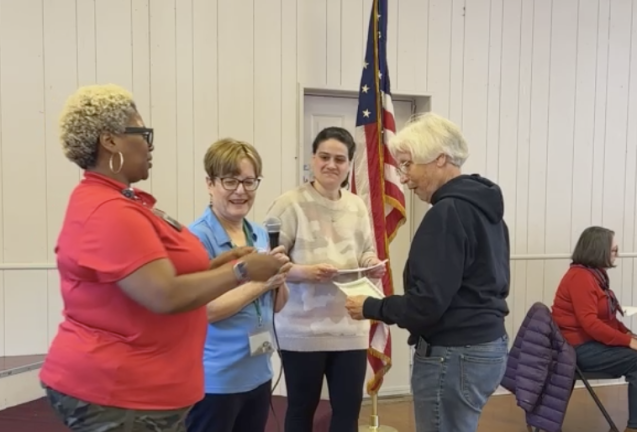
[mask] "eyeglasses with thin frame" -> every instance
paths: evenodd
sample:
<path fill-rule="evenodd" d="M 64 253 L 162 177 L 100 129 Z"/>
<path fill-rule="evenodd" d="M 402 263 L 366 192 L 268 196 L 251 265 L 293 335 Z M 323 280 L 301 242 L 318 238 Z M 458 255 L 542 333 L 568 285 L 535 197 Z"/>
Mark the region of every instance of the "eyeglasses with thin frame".
<path fill-rule="evenodd" d="M 129 135 L 138 134 L 142 136 L 148 144 L 149 148 L 153 146 L 154 131 L 153 128 L 141 127 L 126 127 L 124 133 Z"/>
<path fill-rule="evenodd" d="M 398 166 L 398 170 L 401 174 L 406 175 L 408 174 L 409 169 L 413 163 L 412 161 L 407 161 L 402 163 Z"/>
<path fill-rule="evenodd" d="M 260 178 L 246 178 L 242 180 L 236 178 L 230 177 L 224 177 L 219 179 L 224 189 L 230 191 L 235 191 L 242 183 L 244 190 L 249 191 L 255 191 L 259 187 L 261 180 Z"/>

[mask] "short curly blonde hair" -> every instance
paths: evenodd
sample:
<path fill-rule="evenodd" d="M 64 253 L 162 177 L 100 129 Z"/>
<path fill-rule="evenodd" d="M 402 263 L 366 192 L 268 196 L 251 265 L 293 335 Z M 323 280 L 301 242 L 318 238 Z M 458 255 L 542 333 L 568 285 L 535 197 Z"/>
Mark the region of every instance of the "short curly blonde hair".
<path fill-rule="evenodd" d="M 116 134 L 123 133 L 131 117 L 138 112 L 131 93 L 122 87 L 112 84 L 104 85 L 89 85 L 80 88 L 72 95 L 67 100 L 60 117 L 60 137 L 64 153 L 67 158 L 83 169 L 93 167 L 96 163 L 99 140 L 100 135 L 106 132 Z"/>
<path fill-rule="evenodd" d="M 240 161 L 247 158 L 252 164 L 257 178 L 262 176 L 262 160 L 256 148 L 249 143 L 231 138 L 223 138 L 212 144 L 207 151 L 204 157 L 204 168 L 209 178 L 211 179 L 225 175 L 231 175 L 235 176 L 240 174 L 239 165 Z"/>

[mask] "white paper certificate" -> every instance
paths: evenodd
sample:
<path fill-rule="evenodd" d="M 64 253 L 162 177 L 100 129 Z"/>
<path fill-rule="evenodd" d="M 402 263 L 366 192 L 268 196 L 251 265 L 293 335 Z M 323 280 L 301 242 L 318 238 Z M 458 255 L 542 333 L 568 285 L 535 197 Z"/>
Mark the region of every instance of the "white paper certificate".
<path fill-rule="evenodd" d="M 384 266 L 388 261 L 389 260 L 384 260 L 373 266 L 350 269 L 340 269 L 338 270 L 338 274 L 343 274 L 360 273 L 368 271 L 378 267 Z"/>
<path fill-rule="evenodd" d="M 346 296 L 350 297 L 359 295 L 368 296 L 376 298 L 381 299 L 385 297 L 383 293 L 379 290 L 377 286 L 372 283 L 368 278 L 364 277 L 357 280 L 350 282 L 345 283 L 333 282 Z"/>

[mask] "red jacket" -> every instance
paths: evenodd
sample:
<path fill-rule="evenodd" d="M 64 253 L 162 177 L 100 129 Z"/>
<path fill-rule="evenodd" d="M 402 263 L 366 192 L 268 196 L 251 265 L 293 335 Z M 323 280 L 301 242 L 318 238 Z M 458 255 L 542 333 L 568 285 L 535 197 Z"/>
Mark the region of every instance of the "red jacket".
<path fill-rule="evenodd" d="M 626 327 L 617 318 L 615 313 L 611 316 L 608 297 L 601 287 L 592 271 L 582 267 L 573 266 L 567 272 L 562 279 L 556 293 L 552 309 L 553 318 L 570 345 L 575 346 L 593 340 L 609 346 L 629 346 L 632 336 Z"/>

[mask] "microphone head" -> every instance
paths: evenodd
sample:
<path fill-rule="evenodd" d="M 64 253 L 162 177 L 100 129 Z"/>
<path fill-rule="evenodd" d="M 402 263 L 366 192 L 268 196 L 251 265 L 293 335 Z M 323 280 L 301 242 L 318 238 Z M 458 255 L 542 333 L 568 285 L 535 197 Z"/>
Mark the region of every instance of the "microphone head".
<path fill-rule="evenodd" d="M 270 217 L 264 222 L 264 226 L 266 229 L 268 233 L 276 233 L 280 232 L 281 226 L 282 225 L 281 220 L 275 217 Z"/>

